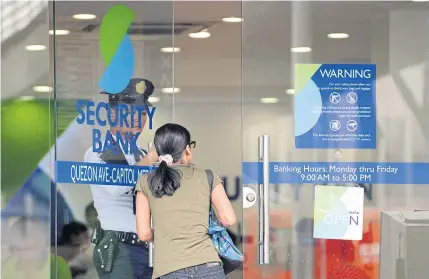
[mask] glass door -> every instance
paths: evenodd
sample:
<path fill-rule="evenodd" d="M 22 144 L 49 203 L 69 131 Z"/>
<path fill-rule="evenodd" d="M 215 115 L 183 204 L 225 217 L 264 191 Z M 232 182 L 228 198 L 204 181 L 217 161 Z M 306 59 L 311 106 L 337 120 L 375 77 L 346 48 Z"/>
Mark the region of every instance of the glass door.
<path fill-rule="evenodd" d="M 428 266 L 419 260 L 427 255 L 424 238 L 428 236 L 427 207 L 429 188 L 428 140 L 429 130 L 427 124 L 429 99 L 427 78 L 428 54 L 428 4 L 411 2 L 246 2 L 242 4 L 242 104 L 243 200 L 244 278 L 284 278 L 299 279 L 360 278 L 376 279 L 407 278 L 423 278 Z M 415 238 L 410 233 L 419 231 Z"/>
<path fill-rule="evenodd" d="M 174 95 L 165 93 L 174 93 L 173 64 L 175 52 L 174 34 L 187 30 L 182 26 L 177 28 L 174 23 L 173 3 L 169 1 L 152 2 L 121 1 L 79 2 L 53 2 L 53 54 L 54 61 L 55 145 L 49 153 L 51 160 L 46 162 L 48 168 L 55 170 L 55 186 L 56 198 L 52 199 L 53 217 L 53 251 L 56 255 L 52 278 L 65 278 L 60 272 L 68 268 L 76 277 L 98 278 L 97 269 L 103 268 L 104 264 L 96 265 L 92 257 L 97 258 L 95 240 L 91 238 L 92 232 L 97 230 L 97 218 L 102 229 L 124 232 L 124 239 L 129 238 L 130 245 L 125 249 L 139 249 L 132 239 L 136 237 L 135 218 L 133 210 L 133 188 L 142 171 L 135 164 L 147 150 L 157 128 L 173 119 Z M 130 269 L 117 263 L 112 278 L 119 278 Z M 118 154 L 123 160 L 99 160 L 99 155 L 108 154 Z M 145 260 L 143 252 L 141 262 L 152 265 L 152 254 Z M 64 232 L 78 236 L 77 241 L 64 237 Z M 131 271 L 137 276 L 145 270 L 136 268 Z"/>

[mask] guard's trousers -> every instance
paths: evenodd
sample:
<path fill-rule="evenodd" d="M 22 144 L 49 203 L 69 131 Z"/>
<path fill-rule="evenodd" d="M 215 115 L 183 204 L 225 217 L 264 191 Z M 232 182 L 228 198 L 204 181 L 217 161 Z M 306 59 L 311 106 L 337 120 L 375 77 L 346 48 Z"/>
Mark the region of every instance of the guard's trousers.
<path fill-rule="evenodd" d="M 102 270 L 97 269 L 97 272 L 100 279 L 152 279 L 153 268 L 148 266 L 149 258 L 149 252 L 147 246 L 139 245 L 132 245 L 120 242 L 118 242 L 118 248 L 116 256 L 113 262 L 112 269 L 110 273 L 103 272 Z M 98 249 L 97 244 L 95 249 Z"/>

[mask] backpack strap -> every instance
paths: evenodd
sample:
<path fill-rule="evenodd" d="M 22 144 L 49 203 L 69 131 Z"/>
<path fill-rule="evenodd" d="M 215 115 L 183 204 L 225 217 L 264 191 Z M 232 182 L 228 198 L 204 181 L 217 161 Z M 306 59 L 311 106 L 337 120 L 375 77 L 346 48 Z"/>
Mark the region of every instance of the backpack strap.
<path fill-rule="evenodd" d="M 206 172 L 207 177 L 210 189 L 210 193 L 211 193 L 213 189 L 212 190 L 213 186 L 213 179 L 214 181 L 213 172 L 210 170 L 205 170 Z M 210 194 L 210 198 L 211 200 L 211 196 Z"/>
<path fill-rule="evenodd" d="M 209 199 L 210 204 L 209 202 L 209 224 L 210 224 L 212 220 L 213 210 L 211 199 L 212 192 L 213 188 L 213 183 L 214 179 L 213 172 L 210 170 L 205 170 L 207 177 L 208 182 L 210 191 L 209 194 L 210 198 Z"/>

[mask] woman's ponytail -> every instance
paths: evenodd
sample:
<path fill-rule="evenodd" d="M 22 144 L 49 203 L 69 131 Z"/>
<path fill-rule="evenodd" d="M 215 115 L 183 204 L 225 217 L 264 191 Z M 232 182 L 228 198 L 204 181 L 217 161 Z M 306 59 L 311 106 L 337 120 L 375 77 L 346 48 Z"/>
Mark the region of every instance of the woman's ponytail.
<path fill-rule="evenodd" d="M 162 197 L 163 195 L 172 196 L 173 194 L 180 186 L 181 173 L 177 170 L 167 165 L 166 161 L 161 161 L 157 169 L 153 172 L 149 174 L 148 181 L 149 187 L 153 195 L 158 198 Z"/>
<path fill-rule="evenodd" d="M 153 172 L 149 174 L 148 181 L 149 187 L 153 195 L 158 198 L 162 197 L 163 195 L 172 196 L 176 190 L 180 187 L 182 172 L 170 165 L 176 164 L 181 162 L 183 154 L 186 148 L 190 143 L 190 134 L 188 130 L 182 126 L 177 124 L 168 123 L 162 126 L 155 131 L 154 143 L 159 159 L 160 163 L 157 169 Z"/>

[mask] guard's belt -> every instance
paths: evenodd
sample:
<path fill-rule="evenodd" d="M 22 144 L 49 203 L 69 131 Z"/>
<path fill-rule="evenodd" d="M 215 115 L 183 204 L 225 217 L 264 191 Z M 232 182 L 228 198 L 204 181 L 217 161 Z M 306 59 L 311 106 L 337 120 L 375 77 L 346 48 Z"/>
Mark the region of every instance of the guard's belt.
<path fill-rule="evenodd" d="M 149 247 L 149 243 L 139 240 L 137 234 L 130 232 L 113 231 L 109 230 L 104 230 L 103 233 L 105 235 L 116 235 L 118 241 L 128 244 L 133 245 L 145 246 L 147 248 Z"/>

